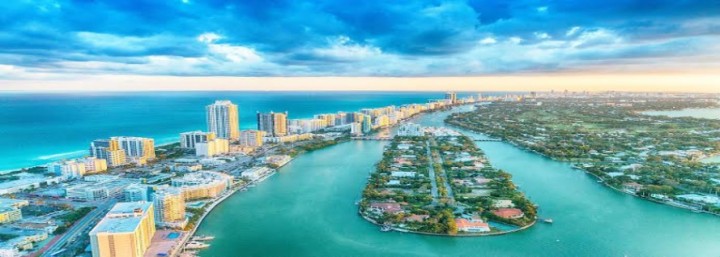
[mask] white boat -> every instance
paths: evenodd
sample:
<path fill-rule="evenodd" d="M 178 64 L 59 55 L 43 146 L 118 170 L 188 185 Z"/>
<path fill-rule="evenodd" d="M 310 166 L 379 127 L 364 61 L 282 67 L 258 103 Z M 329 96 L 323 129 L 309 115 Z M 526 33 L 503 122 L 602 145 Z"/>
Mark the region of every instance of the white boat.
<path fill-rule="evenodd" d="M 208 236 L 199 235 L 192 237 L 191 241 L 207 241 L 212 240 L 215 238 L 212 236 Z"/>
<path fill-rule="evenodd" d="M 185 246 L 185 249 L 202 249 L 207 248 L 211 245 L 209 244 L 204 243 L 200 242 L 192 241 Z"/>
<path fill-rule="evenodd" d="M 390 231 L 393 229 L 389 226 L 382 226 L 381 229 L 381 231 L 386 232 Z"/>
<path fill-rule="evenodd" d="M 553 219 L 549 218 L 544 219 L 542 221 L 546 223 L 551 224 L 553 223 Z"/>

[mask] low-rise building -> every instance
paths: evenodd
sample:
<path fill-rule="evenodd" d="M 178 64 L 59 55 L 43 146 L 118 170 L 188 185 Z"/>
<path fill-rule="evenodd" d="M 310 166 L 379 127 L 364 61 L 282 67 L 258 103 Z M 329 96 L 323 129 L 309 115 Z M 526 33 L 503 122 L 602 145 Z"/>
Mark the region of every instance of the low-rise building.
<path fill-rule="evenodd" d="M 241 177 L 244 178 L 251 180 L 249 181 L 254 181 L 266 176 L 272 172 L 274 170 L 267 167 L 257 166 L 258 167 L 253 167 L 242 172 Z"/>
<path fill-rule="evenodd" d="M 223 173 L 211 171 L 198 171 L 200 172 L 190 173 L 185 175 L 181 178 L 174 179 L 170 182 L 173 187 L 181 188 L 185 201 L 208 198 L 215 198 L 227 190 L 232 182 L 232 177 Z"/>
<path fill-rule="evenodd" d="M 229 153 L 229 140 L 225 139 L 215 138 L 217 139 L 210 140 L 206 142 L 200 142 L 195 144 L 195 152 L 196 156 L 203 156 L 210 157 Z"/>
<path fill-rule="evenodd" d="M 5 223 L 9 223 L 17 221 L 22 219 L 21 209 L 10 207 L 0 207 L 0 224 Z"/>
<path fill-rule="evenodd" d="M 265 157 L 265 158 L 264 162 L 267 164 L 277 168 L 277 167 L 281 167 L 288 163 L 288 162 L 292 160 L 291 156 L 287 155 L 272 155 Z"/>
<path fill-rule="evenodd" d="M 455 221 L 457 228 L 458 231 L 473 233 L 478 233 L 489 232 L 491 231 L 488 223 L 482 222 L 483 221 L 470 220 L 462 218 L 456 218 Z"/>

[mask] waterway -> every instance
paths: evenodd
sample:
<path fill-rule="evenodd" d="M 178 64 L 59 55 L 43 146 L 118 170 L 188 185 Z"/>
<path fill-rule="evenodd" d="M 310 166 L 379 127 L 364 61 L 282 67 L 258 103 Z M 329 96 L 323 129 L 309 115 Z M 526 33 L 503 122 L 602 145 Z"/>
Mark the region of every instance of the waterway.
<path fill-rule="evenodd" d="M 659 111 L 647 111 L 641 113 L 648 115 L 660 116 L 677 117 L 689 117 L 711 119 L 720 119 L 720 108 L 692 108 L 688 109 L 677 110 Z"/>
<path fill-rule="evenodd" d="M 554 218 L 554 225 L 538 224 L 524 231 L 501 236 L 470 238 L 437 237 L 395 232 L 381 232 L 378 227 L 358 217 L 356 202 L 374 165 L 380 159 L 385 142 L 353 141 L 302 155 L 281 169 L 279 173 L 249 191 L 236 194 L 214 209 L 201 225 L 198 233 L 216 236 L 210 248 L 201 252 L 202 257 L 241 256 L 715 256 L 720 256 L 720 218 L 645 201 L 604 187 L 592 177 L 561 162 L 554 161 L 503 142 L 483 142 L 478 144 L 485 152 L 493 165 L 512 174 L 514 182 L 536 203 L 540 205 L 539 216 Z M 443 126 L 442 120 L 448 113 L 436 113 L 422 116 L 416 121 L 424 125 Z"/>

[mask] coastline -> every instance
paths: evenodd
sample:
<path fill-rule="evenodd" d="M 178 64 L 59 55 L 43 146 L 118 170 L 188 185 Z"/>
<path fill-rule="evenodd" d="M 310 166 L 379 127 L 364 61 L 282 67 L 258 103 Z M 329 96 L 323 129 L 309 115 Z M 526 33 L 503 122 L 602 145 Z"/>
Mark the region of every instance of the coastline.
<path fill-rule="evenodd" d="M 452 235 L 450 234 L 443 234 L 427 232 L 417 231 L 404 229 L 392 226 L 388 226 L 391 230 L 404 233 L 408 233 L 424 235 L 444 237 L 472 237 L 495 236 L 499 236 L 503 235 L 522 231 L 527 229 L 533 226 L 537 223 L 537 217 L 533 222 L 525 226 L 521 227 L 511 230 L 494 232 L 486 233 L 465 233 Z M 358 209 L 358 215 L 367 221 L 375 225 L 381 227 L 385 225 L 379 224 L 374 220 L 366 216 Z"/>
<path fill-rule="evenodd" d="M 609 184 L 602 178 L 596 174 L 591 173 L 586 170 L 576 166 L 571 162 L 566 160 L 558 159 L 528 148 L 517 143 L 512 141 L 507 140 L 502 137 L 502 142 L 506 142 L 525 151 L 531 152 L 539 155 L 550 160 L 557 161 L 569 164 L 572 168 L 583 172 L 594 177 L 605 186 L 615 191 L 636 197 L 641 199 L 660 204 L 677 208 L 688 210 L 699 213 L 704 213 L 709 214 L 720 217 L 720 214 L 697 209 L 689 207 L 672 204 L 665 201 L 661 201 L 650 198 L 640 196 L 615 187 Z M 449 122 L 446 122 L 446 124 L 468 130 L 485 135 L 484 133 L 475 129 L 462 125 Z"/>

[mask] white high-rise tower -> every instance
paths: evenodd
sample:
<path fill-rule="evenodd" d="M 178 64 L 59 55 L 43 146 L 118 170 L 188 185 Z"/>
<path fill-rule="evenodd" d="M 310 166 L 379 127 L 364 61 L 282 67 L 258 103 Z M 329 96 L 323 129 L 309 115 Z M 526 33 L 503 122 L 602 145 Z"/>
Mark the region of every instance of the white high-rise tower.
<path fill-rule="evenodd" d="M 239 138 L 239 124 L 238 107 L 227 100 L 218 101 L 206 107 L 207 115 L 207 124 L 209 132 L 214 132 L 217 137 L 225 139 L 236 140 Z"/>

